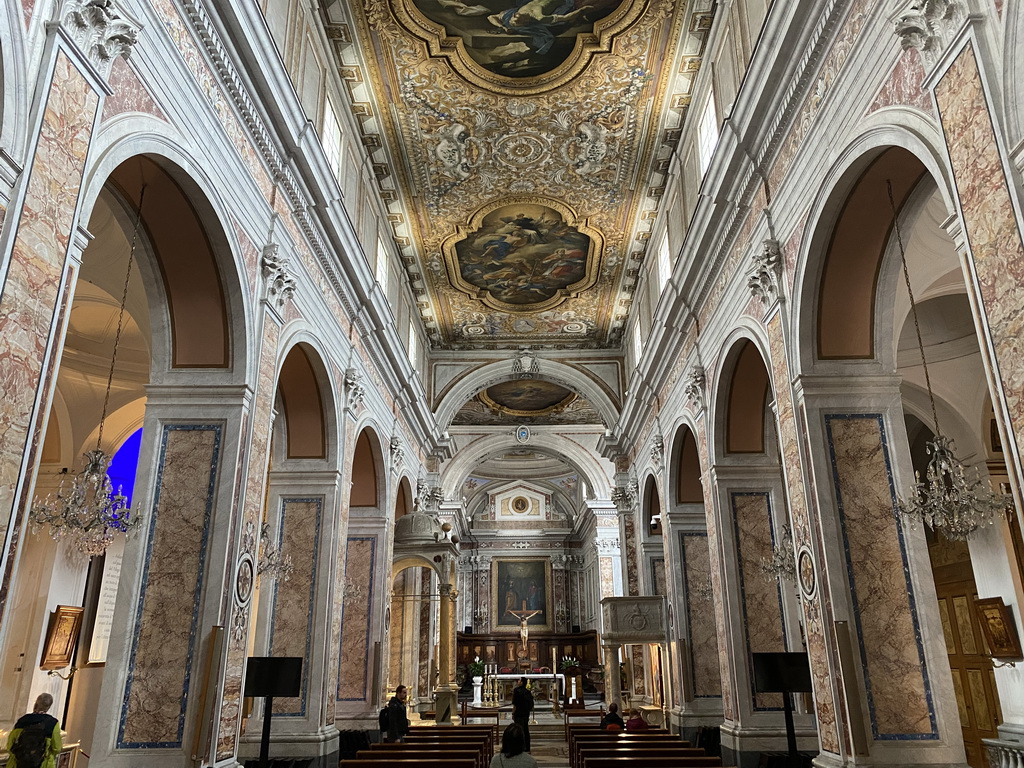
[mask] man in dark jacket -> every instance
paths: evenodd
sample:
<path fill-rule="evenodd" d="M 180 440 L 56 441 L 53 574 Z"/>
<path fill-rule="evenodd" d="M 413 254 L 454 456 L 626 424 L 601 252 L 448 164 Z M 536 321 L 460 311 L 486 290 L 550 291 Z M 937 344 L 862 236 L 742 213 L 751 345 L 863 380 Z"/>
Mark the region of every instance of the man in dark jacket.
<path fill-rule="evenodd" d="M 527 686 L 527 679 L 524 675 L 520 680 L 519 685 L 513 689 L 512 702 L 513 707 L 512 716 L 513 722 L 518 724 L 522 727 L 525 738 L 525 751 L 530 753 L 531 749 L 529 726 L 530 715 L 534 707 L 534 699 Z"/>
<path fill-rule="evenodd" d="M 409 729 L 409 723 L 407 715 L 406 701 L 408 694 L 406 686 L 400 684 L 396 689 L 395 694 L 388 703 L 388 718 L 387 741 L 393 743 L 402 743 Z"/>
<path fill-rule="evenodd" d="M 612 730 L 622 730 L 624 727 L 624 722 L 618 711 L 618 704 L 612 701 L 609 705 L 607 714 L 602 719 L 601 724 L 601 728 L 605 730 L 609 730 L 608 726 L 613 726 Z"/>

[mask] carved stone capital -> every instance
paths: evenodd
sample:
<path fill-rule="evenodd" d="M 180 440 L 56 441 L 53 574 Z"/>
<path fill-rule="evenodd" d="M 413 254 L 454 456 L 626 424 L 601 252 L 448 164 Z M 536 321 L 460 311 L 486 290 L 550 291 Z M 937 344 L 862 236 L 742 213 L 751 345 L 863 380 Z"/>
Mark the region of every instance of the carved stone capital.
<path fill-rule="evenodd" d="M 899 9 L 893 17 L 895 33 L 899 36 L 904 50 L 912 48 L 918 49 L 926 65 L 930 66 L 936 62 L 967 18 L 967 10 L 964 3 L 957 0 L 909 0 L 900 5 Z"/>
<path fill-rule="evenodd" d="M 344 378 L 344 384 L 346 400 L 346 406 L 353 411 L 359 410 L 365 398 L 366 392 L 365 388 L 362 382 L 363 376 L 359 370 L 354 368 L 350 368 L 345 371 Z"/>
<path fill-rule="evenodd" d="M 107 77 L 114 61 L 118 56 L 129 56 L 133 47 L 136 43 L 141 25 L 128 17 L 112 0 L 70 0 L 64 7 L 61 19 L 69 34 L 101 76 Z"/>
<path fill-rule="evenodd" d="M 664 440 L 662 435 L 656 434 L 653 439 L 650 451 L 651 462 L 657 470 L 660 470 L 662 466 L 664 453 Z"/>
<path fill-rule="evenodd" d="M 762 304 L 768 305 L 782 298 L 781 290 L 782 274 L 782 258 L 781 249 L 778 242 L 772 239 L 766 239 L 762 244 L 761 250 L 754 255 L 751 266 L 747 274 L 747 284 L 752 296 L 759 298 Z"/>
<path fill-rule="evenodd" d="M 689 402 L 696 408 L 702 408 L 704 401 L 704 392 L 706 384 L 706 376 L 704 367 L 696 364 L 687 373 L 684 380 L 683 392 Z"/>
<path fill-rule="evenodd" d="M 281 255 L 279 245 L 274 242 L 264 247 L 261 259 L 261 269 L 263 276 L 267 282 L 268 300 L 274 303 L 278 309 L 282 307 L 294 296 L 296 282 L 291 272 L 289 259 Z"/>

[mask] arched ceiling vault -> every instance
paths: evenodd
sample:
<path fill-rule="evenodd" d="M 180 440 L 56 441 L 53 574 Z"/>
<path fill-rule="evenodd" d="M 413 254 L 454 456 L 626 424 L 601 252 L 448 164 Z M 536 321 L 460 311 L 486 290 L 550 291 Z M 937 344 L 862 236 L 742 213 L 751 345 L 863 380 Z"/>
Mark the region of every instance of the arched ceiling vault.
<path fill-rule="evenodd" d="M 671 155 L 688 108 L 712 18 L 712 0 L 578 0 L 569 11 L 553 0 L 511 3 L 506 0 L 389 0 L 377 3 L 321 2 L 320 8 L 329 38 L 353 43 L 337 46 L 337 66 L 351 89 L 364 136 L 432 346 L 436 349 L 500 348 L 522 344 L 581 349 L 617 347 L 635 282 L 635 260 L 642 260 L 651 224 L 656 217 Z"/>

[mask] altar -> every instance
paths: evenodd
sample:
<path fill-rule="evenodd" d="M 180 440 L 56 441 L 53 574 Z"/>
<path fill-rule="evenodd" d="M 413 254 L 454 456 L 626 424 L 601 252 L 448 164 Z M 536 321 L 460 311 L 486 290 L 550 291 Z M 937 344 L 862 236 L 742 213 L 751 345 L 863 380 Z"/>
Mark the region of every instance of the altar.
<path fill-rule="evenodd" d="M 499 702 L 511 701 L 511 692 L 522 677 L 526 677 L 531 683 L 535 681 L 544 685 L 543 698 L 538 696 L 536 689 L 532 690 L 535 700 L 550 701 L 553 707 L 557 709 L 558 703 L 563 698 L 565 687 L 565 675 L 558 673 L 544 673 L 500 674 L 489 675 L 499 686 L 500 697 Z"/>

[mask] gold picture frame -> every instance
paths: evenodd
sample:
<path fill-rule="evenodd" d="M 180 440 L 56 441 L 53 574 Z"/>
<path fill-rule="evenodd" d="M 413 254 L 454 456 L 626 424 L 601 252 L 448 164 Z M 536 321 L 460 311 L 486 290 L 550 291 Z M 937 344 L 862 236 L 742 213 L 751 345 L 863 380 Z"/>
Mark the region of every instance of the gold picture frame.
<path fill-rule="evenodd" d="M 976 599 L 975 604 L 981 628 L 992 658 L 1009 661 L 1024 661 L 1024 655 L 1011 608 L 1004 603 L 1001 597 Z"/>
<path fill-rule="evenodd" d="M 528 625 L 531 630 L 543 632 L 553 631 L 554 625 L 553 618 L 554 608 L 552 590 L 551 561 L 546 557 L 526 558 L 495 558 L 492 562 L 491 585 L 492 631 L 498 633 L 519 633 L 522 624 L 519 618 L 507 612 L 510 606 L 516 606 L 511 610 L 522 610 L 524 601 L 527 605 L 526 610 L 542 611 L 528 620 Z"/>
<path fill-rule="evenodd" d="M 84 609 L 78 606 L 59 605 L 51 613 L 39 669 L 46 670 L 62 669 L 71 665 L 75 648 L 79 637 Z"/>

